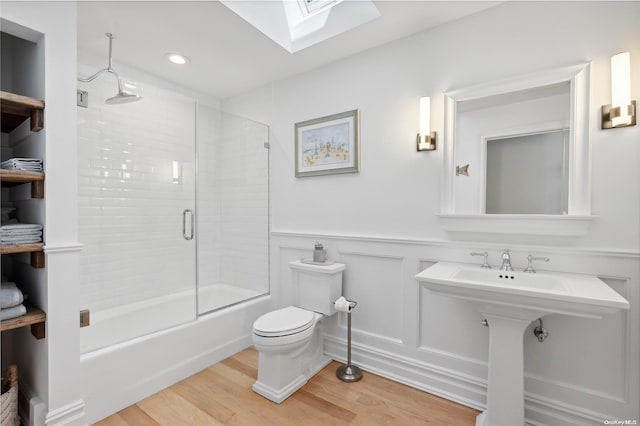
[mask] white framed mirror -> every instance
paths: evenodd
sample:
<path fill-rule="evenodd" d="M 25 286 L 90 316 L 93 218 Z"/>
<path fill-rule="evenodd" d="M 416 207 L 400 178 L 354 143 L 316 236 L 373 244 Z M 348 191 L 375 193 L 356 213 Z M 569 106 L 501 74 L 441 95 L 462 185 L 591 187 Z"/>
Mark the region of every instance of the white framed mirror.
<path fill-rule="evenodd" d="M 445 126 L 443 150 L 442 209 L 439 218 L 445 229 L 453 231 L 531 234 L 578 235 L 585 233 L 592 218 L 591 214 L 589 109 L 590 79 L 590 63 L 540 72 L 456 90 L 445 93 Z M 456 175 L 456 167 L 468 165 L 468 175 Z"/>

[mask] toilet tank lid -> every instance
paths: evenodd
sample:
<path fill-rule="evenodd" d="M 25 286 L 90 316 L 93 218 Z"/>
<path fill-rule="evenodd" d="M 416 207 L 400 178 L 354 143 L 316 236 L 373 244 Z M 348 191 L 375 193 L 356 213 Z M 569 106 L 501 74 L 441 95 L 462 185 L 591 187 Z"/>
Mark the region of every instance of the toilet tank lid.
<path fill-rule="evenodd" d="M 335 262 L 329 265 L 318 265 L 314 264 L 304 263 L 299 260 L 294 261 L 290 261 L 289 265 L 291 269 L 294 269 L 327 274 L 334 274 L 342 271 L 346 269 L 346 265 L 344 264 Z"/>

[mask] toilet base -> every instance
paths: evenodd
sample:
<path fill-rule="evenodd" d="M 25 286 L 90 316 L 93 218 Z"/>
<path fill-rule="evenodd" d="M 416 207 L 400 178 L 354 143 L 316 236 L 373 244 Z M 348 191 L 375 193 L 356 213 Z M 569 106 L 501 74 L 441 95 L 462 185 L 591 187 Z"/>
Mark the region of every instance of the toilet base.
<path fill-rule="evenodd" d="M 258 381 L 255 382 L 252 387 L 253 391 L 270 400 L 273 402 L 280 404 L 286 399 L 307 383 L 308 380 L 329 364 L 331 363 L 332 359 L 328 357 L 324 356 L 320 363 L 316 364 L 313 369 L 308 370 L 305 374 L 299 376 L 286 385 L 279 389 L 276 389 L 262 382 Z"/>

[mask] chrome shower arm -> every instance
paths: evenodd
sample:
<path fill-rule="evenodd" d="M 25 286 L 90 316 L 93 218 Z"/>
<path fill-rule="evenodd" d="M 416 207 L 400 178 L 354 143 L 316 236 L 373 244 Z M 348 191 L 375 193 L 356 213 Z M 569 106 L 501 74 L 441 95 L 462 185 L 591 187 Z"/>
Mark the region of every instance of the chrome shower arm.
<path fill-rule="evenodd" d="M 91 76 L 87 78 L 82 78 L 78 77 L 76 81 L 87 83 L 91 82 L 101 75 L 102 73 L 107 72 L 112 74 L 116 77 L 118 85 L 118 93 L 123 93 L 121 79 L 117 72 L 111 68 L 105 68 L 98 71 L 94 74 Z"/>
<path fill-rule="evenodd" d="M 87 78 L 83 78 L 79 77 L 78 76 L 77 81 L 87 83 L 91 82 L 94 80 L 103 73 L 109 70 L 106 68 L 105 68 L 98 71 L 94 74 L 91 76 Z"/>

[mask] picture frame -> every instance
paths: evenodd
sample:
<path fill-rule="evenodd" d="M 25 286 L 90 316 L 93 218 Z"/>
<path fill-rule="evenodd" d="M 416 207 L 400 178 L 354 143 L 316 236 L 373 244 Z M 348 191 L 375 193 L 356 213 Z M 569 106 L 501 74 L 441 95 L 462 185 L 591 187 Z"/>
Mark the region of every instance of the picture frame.
<path fill-rule="evenodd" d="M 297 178 L 313 176 L 360 172 L 359 110 L 358 109 L 301 122 L 295 124 L 295 174 Z"/>

